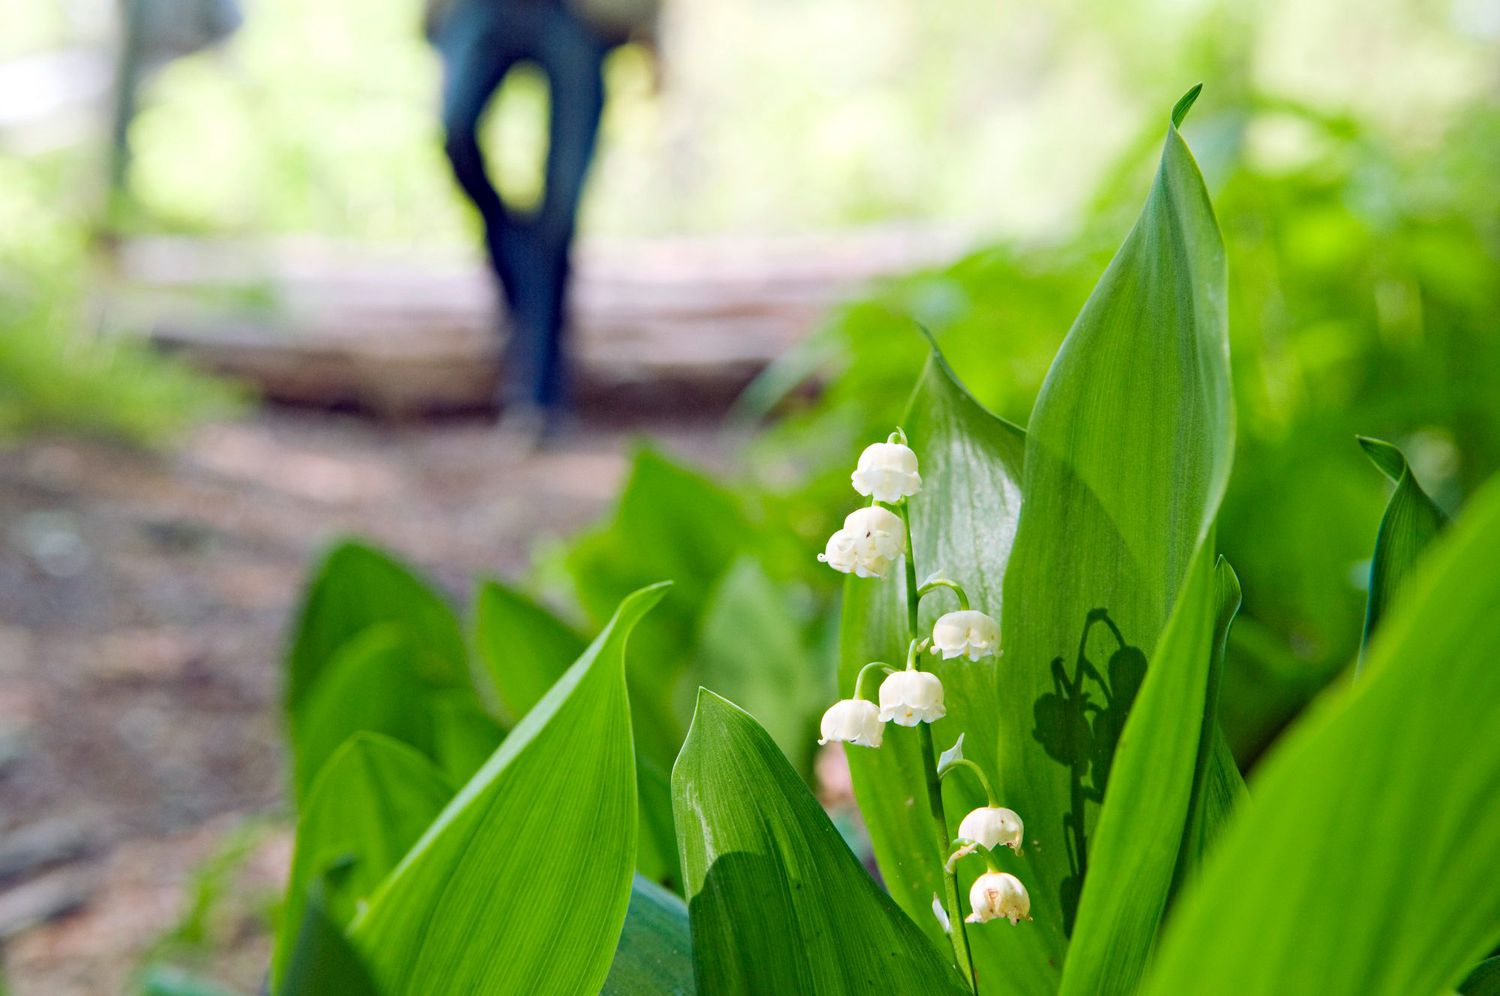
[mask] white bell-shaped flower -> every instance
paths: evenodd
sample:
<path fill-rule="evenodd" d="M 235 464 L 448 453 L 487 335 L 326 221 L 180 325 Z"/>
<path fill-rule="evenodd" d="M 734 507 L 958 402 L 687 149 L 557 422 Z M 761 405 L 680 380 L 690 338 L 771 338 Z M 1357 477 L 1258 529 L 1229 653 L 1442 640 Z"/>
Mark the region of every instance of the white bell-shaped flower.
<path fill-rule="evenodd" d="M 878 505 L 857 509 L 846 517 L 843 527 L 831 536 L 819 560 L 844 573 L 852 573 L 860 577 L 882 577 L 904 549 L 904 526 L 899 516 Z"/>
<path fill-rule="evenodd" d="M 997 621 L 985 613 L 975 610 L 962 610 L 947 613 L 937 619 L 934 625 L 932 637 L 932 648 L 946 659 L 966 657 L 973 662 L 998 652 L 1000 644 L 1000 629 Z"/>
<path fill-rule="evenodd" d="M 1003 845 L 1019 851 L 1024 833 L 1023 822 L 1017 813 L 1007 808 L 986 806 L 974 809 L 963 818 L 958 827 L 957 837 L 962 841 L 980 845 L 989 850 Z"/>
<path fill-rule="evenodd" d="M 860 455 L 857 468 L 851 475 L 853 486 L 859 494 L 887 503 L 893 503 L 916 494 L 921 486 L 917 456 L 911 448 L 901 443 L 884 442 L 870 445 Z"/>
<path fill-rule="evenodd" d="M 826 711 L 821 720 L 819 745 L 833 741 L 839 741 L 867 747 L 878 748 L 882 744 L 884 728 L 876 703 L 861 699 L 846 699 L 837 702 Z"/>
<path fill-rule="evenodd" d="M 1013 925 L 1022 919 L 1029 919 L 1030 902 L 1028 893 L 1020 881 L 1011 874 L 999 872 L 988 872 L 978 877 L 971 888 L 970 895 L 971 914 L 964 921 L 971 923 L 983 923 L 996 919 L 1009 919 Z"/>
<path fill-rule="evenodd" d="M 823 562 L 843 573 L 855 573 L 859 566 L 854 537 L 842 528 L 831 534 L 825 548 L 825 552 L 818 557 L 819 561 Z"/>
<path fill-rule="evenodd" d="M 945 716 L 942 683 L 935 674 L 915 670 L 895 671 L 884 680 L 879 690 L 879 717 L 882 722 L 890 721 L 902 726 L 913 727 L 920 722 L 933 722 Z"/>

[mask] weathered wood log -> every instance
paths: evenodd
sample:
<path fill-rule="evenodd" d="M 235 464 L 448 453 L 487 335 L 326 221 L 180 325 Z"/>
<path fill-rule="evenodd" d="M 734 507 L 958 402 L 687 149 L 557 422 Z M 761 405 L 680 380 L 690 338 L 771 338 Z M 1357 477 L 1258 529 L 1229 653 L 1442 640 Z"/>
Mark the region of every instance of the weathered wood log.
<path fill-rule="evenodd" d="M 358 407 L 389 416 L 488 407 L 499 378 L 499 315 L 493 283 L 477 261 L 460 257 L 411 259 L 316 243 L 284 243 L 269 247 L 155 238 L 130 243 L 121 251 L 121 284 L 112 302 L 116 326 L 143 331 L 157 344 L 200 365 L 248 381 L 269 399 L 314 405 Z M 879 232 L 794 240 L 677 239 L 589 244 L 581 248 L 573 294 L 572 338 L 579 394 L 584 403 L 674 408 L 727 404 L 760 369 L 806 334 L 828 308 L 878 277 L 944 259 L 958 248 L 953 239 L 929 234 Z"/>

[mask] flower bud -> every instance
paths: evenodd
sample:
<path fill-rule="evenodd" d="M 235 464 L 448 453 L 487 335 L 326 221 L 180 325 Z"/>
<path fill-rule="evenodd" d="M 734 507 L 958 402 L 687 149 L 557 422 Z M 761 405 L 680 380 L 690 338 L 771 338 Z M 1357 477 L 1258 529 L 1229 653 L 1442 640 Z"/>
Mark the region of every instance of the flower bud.
<path fill-rule="evenodd" d="M 1007 873 L 989 872 L 978 877 L 971 888 L 970 895 L 971 913 L 964 921 L 970 923 L 984 923 L 994 919 L 1009 919 L 1014 926 L 1020 919 L 1029 919 L 1030 901 L 1026 889 L 1016 877 Z"/>
<path fill-rule="evenodd" d="M 946 714 L 943 699 L 943 687 L 938 677 L 930 673 L 913 670 L 892 672 L 884 681 L 879 690 L 879 717 L 882 722 L 893 721 L 899 725 L 912 727 L 921 722 L 934 722 Z"/>
<path fill-rule="evenodd" d="M 857 509 L 846 517 L 843 527 L 831 536 L 819 560 L 844 573 L 852 573 L 860 577 L 882 577 L 890 566 L 901 554 L 904 547 L 904 525 L 899 517 L 887 509 L 877 506 Z"/>
<path fill-rule="evenodd" d="M 859 494 L 887 503 L 893 503 L 916 494 L 921 484 L 916 453 L 903 443 L 873 443 L 861 453 L 856 470 L 851 475 L 853 486 Z"/>
<path fill-rule="evenodd" d="M 997 621 L 987 614 L 974 610 L 961 610 L 947 613 L 937 619 L 933 627 L 932 644 L 934 650 L 941 653 L 943 658 L 966 657 L 973 662 L 997 652 L 1000 644 L 1000 630 Z"/>
<path fill-rule="evenodd" d="M 1023 823 L 1018 814 L 1008 808 L 998 807 L 983 807 L 972 810 L 964 817 L 958 828 L 957 837 L 963 841 L 980 845 L 990 851 L 1002 845 L 1019 851 L 1024 833 Z"/>
<path fill-rule="evenodd" d="M 837 702 L 826 711 L 821 720 L 819 744 L 837 741 L 873 748 L 881 746 L 884 726 L 875 703 L 860 699 L 845 699 Z"/>

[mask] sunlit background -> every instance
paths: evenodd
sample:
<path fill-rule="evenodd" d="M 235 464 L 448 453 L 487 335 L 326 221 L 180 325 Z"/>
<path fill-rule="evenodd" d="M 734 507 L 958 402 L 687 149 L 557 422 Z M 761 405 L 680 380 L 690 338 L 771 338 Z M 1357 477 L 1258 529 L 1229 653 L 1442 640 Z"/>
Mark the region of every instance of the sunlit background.
<path fill-rule="evenodd" d="M 458 601 L 478 574 L 501 574 L 586 628 L 599 611 L 581 571 L 629 580 L 641 569 L 597 521 L 630 473 L 637 434 L 719 481 L 772 543 L 726 547 L 725 564 L 750 556 L 796 622 L 791 641 L 825 675 L 837 587 L 811 559 L 843 507 L 848 457 L 898 419 L 924 352 L 912 321 L 929 326 L 978 397 L 1022 425 L 1054 350 L 1139 206 L 1172 102 L 1195 81 L 1206 85 L 1185 130 L 1206 176 L 1228 247 L 1239 452 L 1218 538 L 1246 588 L 1226 681 L 1223 723 L 1244 766 L 1357 651 L 1370 546 L 1388 491 L 1353 441 L 1357 432 L 1401 443 L 1429 491 L 1452 511 L 1500 462 L 1500 1 L 1370 0 L 1001 4 L 976 0 L 679 0 L 669 4 L 661 53 L 620 48 L 606 66 L 610 100 L 582 220 L 579 357 L 590 386 L 576 433 L 560 450 L 517 462 L 492 451 L 483 362 L 492 320 L 476 219 L 452 182 L 436 123 L 438 61 L 421 36 L 418 0 L 245 0 L 243 25 L 219 43 L 152 68 L 141 90 L 126 188 L 109 190 L 118 10 L 114 0 L 10 0 L 0 8 L 0 837 L 0 940 L 15 993 L 96 993 L 168 984 L 186 968 L 246 993 L 258 985 L 287 850 L 277 711 L 281 644 L 306 558 L 336 534 L 368 534 L 419 566 Z M 484 127 L 493 173 L 523 202 L 540 190 L 547 92 L 539 74 L 510 77 Z M 837 802 L 836 770 L 821 786 Z"/>

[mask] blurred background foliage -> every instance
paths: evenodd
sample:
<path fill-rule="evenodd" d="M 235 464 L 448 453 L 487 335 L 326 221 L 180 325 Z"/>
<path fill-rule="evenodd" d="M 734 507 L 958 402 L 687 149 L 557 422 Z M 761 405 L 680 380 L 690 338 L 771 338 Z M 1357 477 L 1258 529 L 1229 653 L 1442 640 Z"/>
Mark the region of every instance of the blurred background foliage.
<path fill-rule="evenodd" d="M 1138 207 L 1170 101 L 1195 79 L 1208 85 L 1187 131 L 1211 187 L 1229 251 L 1240 449 L 1219 537 L 1247 592 L 1226 691 L 1226 723 L 1244 760 L 1356 650 L 1367 558 L 1386 489 L 1353 444 L 1356 432 L 1400 442 L 1427 488 L 1450 509 L 1500 462 L 1500 187 L 1496 60 L 1500 5 L 1492 0 L 1352 2 L 1141 0 L 1104 6 L 1080 0 L 1019 7 L 974 0 L 722 0 L 711 3 L 672 4 L 657 93 L 648 55 L 621 49 L 607 69 L 612 99 L 584 226 L 591 233 L 792 232 L 878 223 L 942 229 L 979 248 L 949 266 L 890 280 L 840 310 L 751 390 L 741 414 L 777 417 L 750 447 L 745 478 L 725 487 L 636 469 L 613 522 L 542 558 L 531 586 L 595 626 L 623 592 L 666 571 L 690 577 L 638 637 L 683 656 L 736 643 L 708 634 L 726 597 L 785 600 L 807 653 L 817 654 L 837 580 L 811 560 L 846 501 L 850 457 L 897 419 L 922 357 L 914 321 L 931 328 L 972 390 L 998 412 L 1023 424 L 1051 356 Z M 473 243 L 474 221 L 455 196 L 435 135 L 436 60 L 420 38 L 414 0 L 256 0 L 228 45 L 169 63 L 148 85 L 136 126 L 133 201 L 105 212 L 100 128 L 61 143 L 0 129 L 0 433 L 62 427 L 151 439 L 234 404 L 231 392 L 164 361 L 99 338 L 100 236 L 164 231 L 245 237 L 304 234 L 421 247 Z M 107 0 L 30 0 L 0 10 L 0 60 L 12 62 L 69 44 L 107 53 L 115 6 Z M 534 191 L 545 87 L 526 75 L 507 82 L 508 106 L 486 123 L 503 187 Z M 661 529 L 653 559 L 635 559 L 649 530 Z"/>

